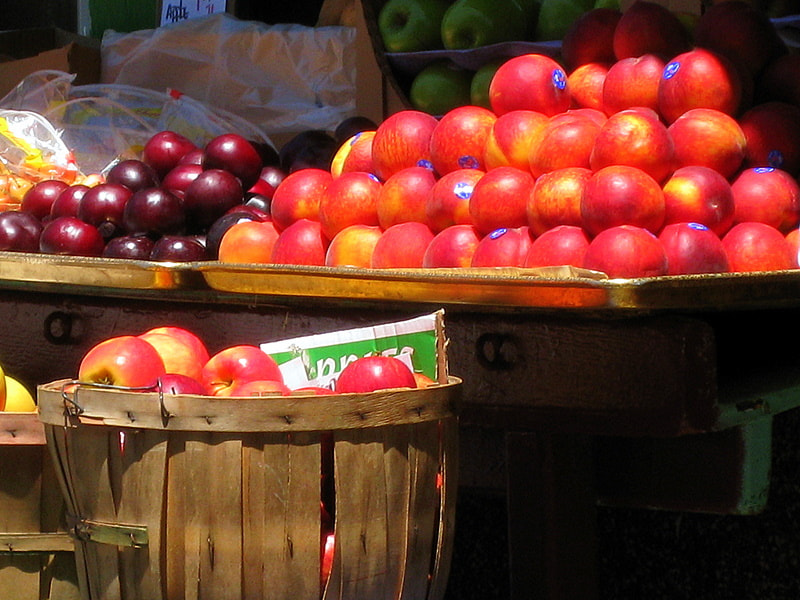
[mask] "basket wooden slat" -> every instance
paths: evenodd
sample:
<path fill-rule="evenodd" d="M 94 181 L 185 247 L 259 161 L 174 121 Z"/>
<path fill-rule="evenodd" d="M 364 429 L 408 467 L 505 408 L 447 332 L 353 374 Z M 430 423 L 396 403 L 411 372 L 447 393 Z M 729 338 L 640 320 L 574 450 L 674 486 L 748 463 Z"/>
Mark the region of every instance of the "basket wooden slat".
<path fill-rule="evenodd" d="M 377 393 L 312 397 L 224 400 L 89 388 L 80 390 L 76 397 L 64 391 L 68 381 L 39 386 L 39 399 L 49 445 L 60 466 L 65 497 L 80 531 L 88 522 L 96 528 L 80 538 L 79 565 L 86 600 L 148 600 L 169 599 L 258 600 L 379 599 L 440 600 L 445 587 L 436 581 L 449 567 L 453 502 L 443 496 L 456 492 L 445 464 L 456 456 L 454 400 L 461 381 L 451 377 L 448 383 L 420 390 L 394 390 Z M 327 453 L 331 451 L 335 486 L 335 550 L 332 572 L 324 590 L 320 588 L 322 480 Z M 224 412 L 244 407 L 247 419 Z M 124 532 L 136 529 L 128 541 Z"/>

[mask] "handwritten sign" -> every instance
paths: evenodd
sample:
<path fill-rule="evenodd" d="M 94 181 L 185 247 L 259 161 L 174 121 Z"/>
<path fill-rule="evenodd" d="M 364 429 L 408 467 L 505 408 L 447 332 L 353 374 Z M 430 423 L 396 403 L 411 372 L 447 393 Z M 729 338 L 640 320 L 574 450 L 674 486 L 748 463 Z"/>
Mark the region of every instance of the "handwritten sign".
<path fill-rule="evenodd" d="M 226 0 L 163 0 L 161 14 L 161 25 L 165 25 L 178 22 L 184 21 L 192 18 L 204 16 L 226 11 Z"/>

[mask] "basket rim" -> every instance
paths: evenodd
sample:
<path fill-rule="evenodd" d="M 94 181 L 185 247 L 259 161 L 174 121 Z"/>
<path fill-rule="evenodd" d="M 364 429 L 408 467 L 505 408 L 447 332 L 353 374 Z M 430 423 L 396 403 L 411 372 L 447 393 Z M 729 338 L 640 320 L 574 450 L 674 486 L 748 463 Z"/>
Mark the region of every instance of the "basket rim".
<path fill-rule="evenodd" d="M 171 431 L 236 432 L 269 432 L 322 431 L 405 425 L 454 418 L 462 381 L 459 377 L 448 376 L 448 382 L 415 389 L 389 389 L 366 393 L 322 395 L 299 395 L 238 398 L 165 394 L 154 391 L 136 391 L 82 386 L 73 391 L 67 391 L 68 386 L 77 383 L 73 380 L 59 380 L 37 386 L 39 418 L 46 426 L 77 427 L 84 425 Z"/>

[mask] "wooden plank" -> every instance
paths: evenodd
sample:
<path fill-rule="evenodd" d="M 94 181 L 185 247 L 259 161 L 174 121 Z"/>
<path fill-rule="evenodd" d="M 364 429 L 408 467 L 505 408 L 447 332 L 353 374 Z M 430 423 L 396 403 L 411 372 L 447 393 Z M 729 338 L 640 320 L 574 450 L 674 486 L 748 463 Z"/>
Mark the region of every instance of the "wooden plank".
<path fill-rule="evenodd" d="M 441 473 L 440 506 L 437 544 L 436 542 L 429 596 L 429 600 L 440 600 L 444 598 L 449 577 L 454 544 L 456 505 L 459 481 L 459 425 L 456 418 L 452 418 L 441 421 Z"/>

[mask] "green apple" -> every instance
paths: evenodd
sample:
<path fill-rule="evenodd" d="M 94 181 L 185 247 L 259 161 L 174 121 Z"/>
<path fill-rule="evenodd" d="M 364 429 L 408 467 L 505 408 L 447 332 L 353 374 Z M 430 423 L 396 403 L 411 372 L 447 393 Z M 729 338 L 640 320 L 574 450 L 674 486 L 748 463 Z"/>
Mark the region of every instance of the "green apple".
<path fill-rule="evenodd" d="M 442 45 L 441 34 L 441 23 L 444 15 L 450 4 L 450 0 L 388 0 L 379 11 L 378 18 L 378 29 L 387 52 L 411 52 L 440 49 Z"/>
<path fill-rule="evenodd" d="M 473 105 L 480 106 L 491 109 L 491 105 L 489 99 L 489 87 L 492 79 L 499 66 L 504 63 L 506 59 L 495 59 L 479 67 L 472 77 L 470 88 L 470 100 Z"/>
<path fill-rule="evenodd" d="M 596 0 L 594 3 L 593 8 L 607 8 L 617 10 L 621 10 L 620 0 Z"/>
<path fill-rule="evenodd" d="M 542 0 L 536 27 L 535 38 L 540 41 L 554 41 L 562 39 L 573 22 L 584 13 L 592 9 L 594 5 L 594 0 Z"/>
<path fill-rule="evenodd" d="M 521 0 L 455 0 L 445 13 L 441 25 L 441 36 L 445 48 L 453 50 L 470 49 L 501 42 L 523 40 L 527 38 L 531 30 L 534 19 L 523 7 Z"/>
<path fill-rule="evenodd" d="M 411 84 L 409 95 L 410 102 L 415 109 L 435 115 L 442 115 L 456 107 L 470 104 L 470 87 L 473 75 L 472 71 L 460 67 L 447 60 L 432 62 L 422 69 L 414 78 Z"/>

